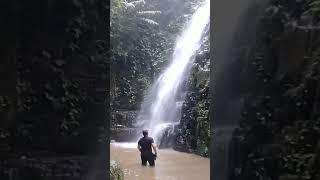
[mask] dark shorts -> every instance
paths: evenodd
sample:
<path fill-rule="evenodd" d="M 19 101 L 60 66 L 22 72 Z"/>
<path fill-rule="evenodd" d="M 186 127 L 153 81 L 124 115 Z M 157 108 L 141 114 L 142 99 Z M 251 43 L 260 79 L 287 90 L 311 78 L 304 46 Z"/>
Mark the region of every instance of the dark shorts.
<path fill-rule="evenodd" d="M 155 163 L 154 156 L 151 152 L 151 154 L 145 155 L 141 155 L 141 157 L 142 165 L 145 166 L 147 165 L 147 161 L 148 162 L 150 166 L 155 166 Z"/>

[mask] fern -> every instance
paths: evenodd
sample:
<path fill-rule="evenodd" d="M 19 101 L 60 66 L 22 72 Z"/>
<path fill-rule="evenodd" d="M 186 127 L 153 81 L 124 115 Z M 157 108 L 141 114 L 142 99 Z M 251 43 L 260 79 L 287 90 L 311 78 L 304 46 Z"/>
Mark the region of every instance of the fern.
<path fill-rule="evenodd" d="M 311 2 L 310 5 L 310 10 L 315 13 L 318 14 L 320 13 L 320 0 L 315 0 Z"/>

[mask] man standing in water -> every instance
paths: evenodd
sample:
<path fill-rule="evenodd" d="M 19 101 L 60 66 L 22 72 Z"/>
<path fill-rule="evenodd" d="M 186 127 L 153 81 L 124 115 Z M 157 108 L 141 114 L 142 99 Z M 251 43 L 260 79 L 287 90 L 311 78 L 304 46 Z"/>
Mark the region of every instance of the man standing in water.
<path fill-rule="evenodd" d="M 148 130 L 143 130 L 143 136 L 145 137 L 140 138 L 140 140 L 138 142 L 138 149 L 141 153 L 141 157 L 142 165 L 145 166 L 147 165 L 147 160 L 150 166 L 155 166 L 155 159 L 157 156 L 157 151 L 156 146 L 154 143 L 154 142 L 153 138 L 148 136 Z M 153 154 L 152 150 L 153 148 L 153 150 L 155 154 Z"/>

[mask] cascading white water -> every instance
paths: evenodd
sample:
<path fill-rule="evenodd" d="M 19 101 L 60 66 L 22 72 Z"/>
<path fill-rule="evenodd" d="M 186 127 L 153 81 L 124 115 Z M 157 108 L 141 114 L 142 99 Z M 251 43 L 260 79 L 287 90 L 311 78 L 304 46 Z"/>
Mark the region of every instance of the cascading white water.
<path fill-rule="evenodd" d="M 154 138 L 156 143 L 159 143 L 159 139 L 164 129 L 171 125 L 179 123 L 181 107 L 179 107 L 178 103 L 184 100 L 181 90 L 181 84 L 188 74 L 194 60 L 193 56 L 199 48 L 201 44 L 201 38 L 206 27 L 209 23 L 210 15 L 210 0 L 206 0 L 199 7 L 192 16 L 185 29 L 177 39 L 171 62 L 165 70 L 159 77 L 153 85 L 148 94 L 145 98 L 139 114 L 137 118 L 137 126 L 141 128 L 150 130 L 150 135 Z"/>

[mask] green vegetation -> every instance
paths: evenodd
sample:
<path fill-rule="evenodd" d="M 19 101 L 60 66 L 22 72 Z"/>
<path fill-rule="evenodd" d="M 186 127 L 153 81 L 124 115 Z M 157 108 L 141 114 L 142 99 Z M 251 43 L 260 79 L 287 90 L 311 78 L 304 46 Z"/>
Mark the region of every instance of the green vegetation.
<path fill-rule="evenodd" d="M 55 151 L 68 143 L 59 144 L 61 139 L 80 139 L 84 140 L 82 136 L 98 137 L 99 128 L 105 124 L 104 114 L 106 110 L 98 112 L 97 106 L 103 106 L 106 95 L 105 91 L 108 72 L 107 25 L 105 17 L 108 13 L 109 6 L 106 1 L 74 1 L 62 2 L 36 1 L 30 2 L 14 1 L 1 7 L 3 15 L 10 24 L 2 25 L 1 37 L 5 37 L 0 46 L 5 48 L 1 58 L 4 62 L 1 66 L 1 82 L 8 85 L 4 85 L 1 91 L 0 106 L 0 115 L 3 119 L 0 127 L 9 133 L 7 140 L 11 146 L 26 147 L 39 147 Z M 16 16 L 11 16 L 11 12 L 15 12 Z M 97 90 L 103 89 L 103 94 Z M 82 150 L 76 147 L 75 151 Z M 52 144 L 58 144 L 54 148 Z M 68 149 L 73 147 L 64 148 Z"/>
<path fill-rule="evenodd" d="M 120 0 L 112 0 L 111 5 L 111 18 L 110 22 L 111 26 L 110 36 L 111 46 L 111 83 L 110 85 L 112 102 L 111 107 L 114 109 L 124 109 L 137 110 L 142 100 L 144 93 L 166 64 L 172 52 L 176 36 L 179 31 L 175 25 L 180 24 L 180 28 L 183 25 L 181 19 L 183 14 L 179 14 L 166 23 L 158 21 L 170 15 L 171 12 L 166 12 L 168 7 L 163 7 L 159 6 L 158 2 L 151 2 L 145 3 L 141 1 L 137 4 L 126 3 Z M 169 3 L 168 6 L 175 3 Z"/>
<path fill-rule="evenodd" d="M 117 162 L 113 160 L 111 160 L 110 163 L 110 176 L 111 180 L 124 180 L 124 174 L 118 162 Z"/>
<path fill-rule="evenodd" d="M 75 156 L 87 155 L 92 152 L 101 151 L 98 140 L 101 128 L 107 125 L 105 102 L 109 70 L 108 47 L 108 26 L 109 2 L 97 0 L 47 1 L 36 0 L 30 1 L 13 0 L 1 3 L 0 57 L 1 61 L 0 70 L 0 81 L 1 85 L 0 92 L 0 152 L 1 156 L 0 165 L 0 179 L 56 179 L 55 175 L 60 175 L 67 179 L 73 179 L 73 177 L 54 171 L 62 167 L 68 170 L 69 166 L 63 166 L 62 162 L 57 162 L 57 167 L 51 166 L 51 161 L 43 160 L 43 157 L 71 154 Z M 26 163 L 27 159 L 35 158 L 40 152 L 41 158 L 33 163 Z M 37 167 L 43 167 L 52 173 L 47 174 Z M 88 170 L 81 165 L 82 174 L 86 174 Z M 76 164 L 82 160 L 78 158 L 70 161 Z M 71 165 L 71 171 L 78 172 L 75 165 Z M 22 165 L 8 165 L 12 161 Z M 71 174 L 76 177 L 76 172 Z"/>
<path fill-rule="evenodd" d="M 143 0 L 136 3 L 126 3 L 120 0 L 112 0 L 111 5 L 111 18 L 110 22 L 111 26 L 110 36 L 111 46 L 111 94 L 112 102 L 111 107 L 114 109 L 125 109 L 134 110 L 138 109 L 143 97 L 144 93 L 160 72 L 168 60 L 173 48 L 176 35 L 176 29 L 170 24 L 166 25 L 159 22 L 161 18 L 167 16 L 167 15 L 163 13 L 167 9 L 163 9 L 153 2 L 145 3 Z M 177 24 L 179 19 L 171 19 L 170 23 Z"/>
<path fill-rule="evenodd" d="M 111 103 L 111 111 L 121 114 L 121 112 L 134 111 L 138 111 L 147 90 L 166 66 L 172 55 L 175 41 L 177 37 L 183 28 L 187 19 L 193 12 L 193 1 L 172 1 L 168 0 L 160 1 L 135 1 L 130 3 L 120 0 L 112 0 L 111 5 L 111 31 L 110 35 L 111 41 L 111 80 L 110 85 Z M 184 139 L 184 143 L 173 143 L 180 147 L 175 148 L 184 151 L 190 148 L 199 154 L 207 156 L 209 149 L 209 117 L 207 116 L 209 104 L 208 95 L 208 88 L 209 84 L 205 83 L 209 78 L 208 74 L 200 85 L 188 85 L 187 91 L 194 91 L 195 101 L 193 104 L 186 104 L 184 109 L 185 113 L 191 109 L 198 114 L 186 119 L 180 130 L 183 134 L 177 133 L 177 139 Z M 191 79 L 195 77 L 198 72 L 208 70 L 209 58 L 209 41 L 207 40 L 199 52 L 198 59 L 194 66 Z M 121 118 L 116 116 L 112 118 L 111 128 L 118 124 L 126 126 L 129 122 L 123 122 L 125 118 Z M 190 142 L 190 138 L 195 141 L 195 145 L 189 146 Z M 192 132 L 190 135 L 186 135 L 188 131 Z"/>
<path fill-rule="evenodd" d="M 319 111 L 319 42 L 319 1 L 304 1 L 272 1 L 259 24 L 260 29 L 258 35 L 257 45 L 253 48 L 249 68 L 255 78 L 250 80 L 251 87 L 245 100 L 245 106 L 242 113 L 241 127 L 234 137 L 238 144 L 236 157 L 237 161 L 233 179 L 240 180 L 276 179 L 283 180 L 311 180 L 320 178 L 319 163 L 320 124 Z"/>

